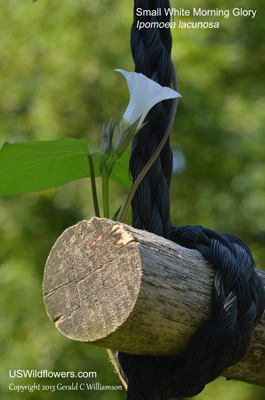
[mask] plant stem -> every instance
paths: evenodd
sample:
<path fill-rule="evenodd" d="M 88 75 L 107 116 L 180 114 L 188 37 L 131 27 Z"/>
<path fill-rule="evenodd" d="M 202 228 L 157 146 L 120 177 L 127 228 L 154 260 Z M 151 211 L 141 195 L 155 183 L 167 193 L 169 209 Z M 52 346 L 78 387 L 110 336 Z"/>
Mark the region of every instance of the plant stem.
<path fill-rule="evenodd" d="M 169 122 L 166 130 L 155 152 L 149 160 L 138 176 L 134 183 L 128 196 L 120 217 L 118 221 L 123 222 L 127 213 L 135 193 L 143 179 L 155 161 L 159 154 L 163 148 L 170 134 L 174 121 L 178 103 L 178 98 L 173 99 L 172 107 Z M 171 61 L 172 66 L 173 86 L 176 91 L 178 87 L 177 82 L 176 70 L 172 61 Z"/>
<path fill-rule="evenodd" d="M 101 168 L 102 182 L 102 190 L 103 204 L 104 218 L 109 218 L 109 178 L 114 167 L 120 155 L 114 154 L 106 164 L 105 160 L 102 160 Z"/>
<path fill-rule="evenodd" d="M 121 375 L 116 359 L 112 350 L 107 348 L 108 349 L 106 349 L 113 366 L 119 377 L 125 389 L 126 391 L 127 389 L 127 384 Z"/>
<path fill-rule="evenodd" d="M 93 160 L 90 152 L 89 151 L 88 156 L 89 163 L 90 169 L 91 185 L 93 200 L 93 202 L 95 214 L 98 217 L 100 217 L 100 214 L 98 202 L 97 191 L 96 186 L 94 169 Z"/>
<path fill-rule="evenodd" d="M 103 206 L 103 210 L 104 218 L 109 218 L 109 175 L 107 171 L 105 169 L 102 174 L 102 190 Z"/>

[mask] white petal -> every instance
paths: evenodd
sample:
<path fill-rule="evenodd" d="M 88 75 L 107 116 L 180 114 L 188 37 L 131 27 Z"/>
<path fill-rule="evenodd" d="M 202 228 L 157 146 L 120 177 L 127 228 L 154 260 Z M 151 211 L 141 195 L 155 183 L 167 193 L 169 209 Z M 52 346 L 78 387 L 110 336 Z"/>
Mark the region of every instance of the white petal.
<path fill-rule="evenodd" d="M 140 73 L 132 72 L 128 72 L 124 70 L 120 69 L 116 69 L 115 71 L 121 72 L 126 79 L 130 93 L 130 100 L 127 108 L 123 117 L 131 124 L 141 117 L 138 127 L 139 125 L 140 127 L 147 114 L 152 107 L 159 102 L 163 100 L 179 97 L 182 97 L 179 93 L 172 89 L 168 87 L 163 87 L 159 84 Z"/>
<path fill-rule="evenodd" d="M 152 108 L 154 105 L 163 100 L 172 99 L 172 98 L 181 97 L 179 93 L 172 89 L 168 87 L 163 87 L 155 82 L 150 81 L 154 83 L 149 85 L 148 100 L 148 105 Z"/>
<path fill-rule="evenodd" d="M 128 87 L 130 92 L 130 100 L 127 108 L 125 112 L 124 117 L 130 124 L 133 124 L 136 120 L 140 118 L 146 103 L 146 95 L 148 90 L 147 86 L 148 84 L 143 74 L 137 74 L 133 72 L 129 72 L 119 69 L 114 70 L 122 73 L 125 78 L 126 78 Z"/>

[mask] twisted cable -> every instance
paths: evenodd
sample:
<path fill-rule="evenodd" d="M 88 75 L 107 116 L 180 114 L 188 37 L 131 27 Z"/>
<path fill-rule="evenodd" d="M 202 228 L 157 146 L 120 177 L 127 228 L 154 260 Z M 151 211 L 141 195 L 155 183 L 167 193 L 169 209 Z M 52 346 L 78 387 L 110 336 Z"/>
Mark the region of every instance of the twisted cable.
<path fill-rule="evenodd" d="M 135 71 L 140 72 L 163 86 L 170 86 L 171 82 L 171 62 L 170 57 L 172 42 L 170 30 L 166 29 L 149 28 L 138 30 L 136 21 L 165 22 L 169 21 L 169 17 L 162 12 L 162 17 L 153 16 L 151 17 L 136 17 L 136 9 L 155 9 L 159 8 L 170 7 L 169 0 L 135 0 L 134 11 L 134 20 L 131 32 L 131 45 L 132 53 L 135 64 Z M 165 237 L 169 237 L 171 228 L 170 215 L 169 187 L 172 173 L 172 152 L 169 145 L 169 140 L 165 146 L 146 176 L 137 191 L 132 203 L 133 216 L 132 219 L 132 225 L 137 228 L 149 231 Z M 167 127 L 171 104 L 171 100 L 160 103 L 153 108 L 146 117 L 147 125 L 143 127 L 133 140 L 131 157 L 130 162 L 130 170 L 134 181 L 157 148 Z"/>
<path fill-rule="evenodd" d="M 265 304 L 264 288 L 255 270 L 255 264 L 249 249 L 242 240 L 231 234 L 224 234 L 199 226 L 171 227 L 169 192 L 172 170 L 172 153 L 168 140 L 159 156 L 139 186 L 132 202 L 133 226 L 160 235 L 186 247 L 198 250 L 213 266 L 216 271 L 213 288 L 213 314 L 211 320 L 198 330 L 180 357 L 163 357 L 131 355 L 120 352 L 114 352 L 121 372 L 128 385 L 127 400 L 167 400 L 171 397 L 191 397 L 201 392 L 206 384 L 217 378 L 227 368 L 240 360 L 248 348 L 252 331 L 263 315 Z M 140 72 L 164 86 L 170 86 L 171 80 L 170 56 L 172 43 L 170 30 L 157 28 L 137 29 L 137 21 L 152 22 L 169 21 L 169 17 L 163 13 L 164 8 L 170 7 L 169 0 L 134 0 L 134 20 L 131 33 L 131 46 L 136 72 Z M 171 101 L 165 101 L 154 107 L 146 117 L 148 122 L 133 140 L 130 169 L 134 181 L 156 149 L 166 129 L 170 111 Z M 137 17 L 135 12 L 138 7 L 144 10 L 154 10 L 161 8 L 163 16 Z"/>

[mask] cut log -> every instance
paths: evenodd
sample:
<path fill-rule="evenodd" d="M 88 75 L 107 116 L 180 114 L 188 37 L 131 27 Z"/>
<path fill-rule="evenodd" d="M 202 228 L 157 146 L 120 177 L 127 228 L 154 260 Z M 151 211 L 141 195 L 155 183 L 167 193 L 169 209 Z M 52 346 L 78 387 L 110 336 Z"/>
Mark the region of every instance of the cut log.
<path fill-rule="evenodd" d="M 133 354 L 146 354 L 160 356 L 173 356 L 181 353 L 195 332 L 211 318 L 214 270 L 198 251 L 185 248 L 156 235 L 105 219 L 94 218 L 89 221 L 82 221 L 66 230 L 57 240 L 48 257 L 44 273 L 43 286 L 44 303 L 49 317 L 55 324 L 58 330 L 71 339 L 114 349 Z M 253 332 L 249 350 L 242 360 L 225 371 L 224 376 L 263 386 L 265 386 L 265 315 Z M 265 286 L 265 272 L 257 270 L 257 271 Z"/>

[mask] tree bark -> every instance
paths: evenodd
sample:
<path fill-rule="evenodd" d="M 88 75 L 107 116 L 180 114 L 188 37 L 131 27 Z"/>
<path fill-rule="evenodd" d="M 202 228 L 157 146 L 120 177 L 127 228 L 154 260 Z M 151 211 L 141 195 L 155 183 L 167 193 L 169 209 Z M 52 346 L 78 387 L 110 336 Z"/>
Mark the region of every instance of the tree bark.
<path fill-rule="evenodd" d="M 106 347 L 133 354 L 146 354 L 159 356 L 178 355 L 185 347 L 197 329 L 211 318 L 214 270 L 199 252 L 182 247 L 161 237 L 106 219 L 93 218 L 89 221 L 83 221 L 67 229 L 58 239 L 52 249 L 46 263 L 43 282 L 44 303 L 49 317 L 55 324 L 58 330 L 71 339 Z M 225 371 L 224 376 L 265 387 L 265 315 L 253 332 L 249 349 L 242 360 Z M 257 271 L 265 286 L 265 272 L 257 270 Z"/>

